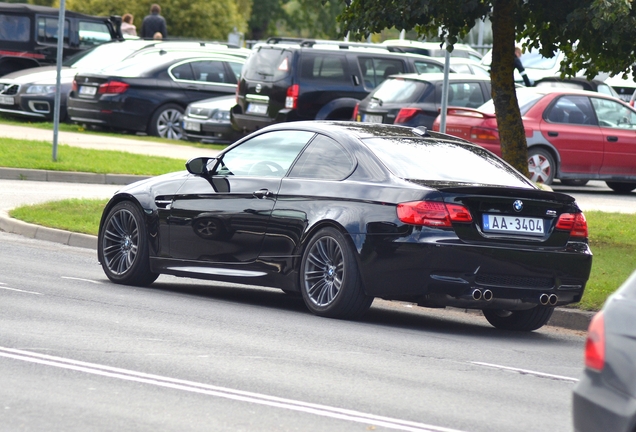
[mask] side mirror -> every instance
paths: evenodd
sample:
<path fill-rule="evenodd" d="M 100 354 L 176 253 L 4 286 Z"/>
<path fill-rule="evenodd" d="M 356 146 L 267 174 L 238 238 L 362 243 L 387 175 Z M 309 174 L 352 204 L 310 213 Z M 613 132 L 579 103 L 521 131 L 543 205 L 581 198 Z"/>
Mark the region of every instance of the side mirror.
<path fill-rule="evenodd" d="M 197 157 L 189 160 L 186 164 L 186 168 L 188 172 L 195 175 L 202 176 L 206 176 L 209 172 L 210 162 L 213 162 L 212 166 L 213 168 L 216 164 L 217 159 L 209 157 Z"/>

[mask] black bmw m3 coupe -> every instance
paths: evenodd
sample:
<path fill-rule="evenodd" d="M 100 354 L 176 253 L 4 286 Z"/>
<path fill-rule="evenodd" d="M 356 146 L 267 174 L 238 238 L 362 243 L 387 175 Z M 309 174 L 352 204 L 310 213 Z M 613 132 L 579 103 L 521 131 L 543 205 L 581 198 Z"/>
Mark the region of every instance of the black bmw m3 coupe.
<path fill-rule="evenodd" d="M 593 264 L 585 218 L 572 196 L 541 190 L 493 153 L 460 139 L 419 128 L 348 122 L 292 122 L 265 127 L 230 146 L 215 158 L 194 158 L 186 164 L 187 170 L 134 183 L 117 192 L 107 204 L 100 224 L 98 254 L 105 273 L 116 284 L 149 285 L 161 274 L 244 283 L 278 288 L 290 293 L 299 293 L 312 314 L 328 317 L 354 319 L 366 313 L 374 298 L 407 301 L 426 307 L 450 306 L 482 310 L 487 320 L 497 328 L 532 332 L 548 322 L 554 307 L 580 301 Z"/>

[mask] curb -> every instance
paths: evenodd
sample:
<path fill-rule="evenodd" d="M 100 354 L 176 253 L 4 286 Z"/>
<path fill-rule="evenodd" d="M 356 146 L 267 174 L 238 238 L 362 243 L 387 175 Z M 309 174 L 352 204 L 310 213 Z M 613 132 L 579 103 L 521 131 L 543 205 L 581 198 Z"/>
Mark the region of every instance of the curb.
<path fill-rule="evenodd" d="M 0 179 L 11 180 L 20 180 L 77 183 L 100 184 L 126 185 L 136 181 L 151 178 L 148 176 L 131 175 L 119 174 L 102 174 L 75 172 L 42 170 L 15 168 L 0 168 Z"/>

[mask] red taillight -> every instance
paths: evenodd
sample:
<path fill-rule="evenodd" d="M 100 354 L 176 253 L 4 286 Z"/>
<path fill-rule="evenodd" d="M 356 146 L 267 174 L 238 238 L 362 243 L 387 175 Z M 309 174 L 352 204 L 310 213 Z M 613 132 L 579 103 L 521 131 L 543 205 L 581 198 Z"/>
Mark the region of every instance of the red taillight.
<path fill-rule="evenodd" d="M 297 104 L 299 92 L 299 86 L 298 84 L 294 84 L 287 89 L 287 91 L 285 103 L 285 108 L 291 109 L 295 109 L 297 108 Z"/>
<path fill-rule="evenodd" d="M 570 213 L 565 213 L 560 215 L 556 225 L 556 229 L 567 231 L 570 231 L 570 236 L 575 237 L 588 238 L 588 229 L 587 222 L 583 213 L 578 213 L 574 214 Z"/>
<path fill-rule="evenodd" d="M 460 205 L 452 204 L 446 204 L 442 202 L 430 201 L 403 202 L 397 205 L 397 213 L 398 217 L 402 222 L 415 225 L 421 225 L 435 227 L 451 227 L 453 222 L 462 222 L 467 223 L 472 221 L 472 217 L 468 209 Z"/>
<path fill-rule="evenodd" d="M 76 80 L 74 79 L 72 83 L 72 90 L 73 92 L 77 92 L 78 90 L 78 84 Z"/>
<path fill-rule="evenodd" d="M 470 133 L 470 140 L 491 141 L 499 141 L 499 135 L 498 130 L 494 129 L 485 128 L 479 127 L 472 127 Z"/>
<path fill-rule="evenodd" d="M 585 349 L 585 366 L 597 371 L 601 371 L 604 367 L 605 359 L 605 339 L 604 318 L 602 310 L 594 316 L 591 321 L 589 326 Z"/>
<path fill-rule="evenodd" d="M 417 108 L 402 108 L 398 113 L 396 118 L 393 124 L 401 124 L 406 123 L 422 112 L 422 110 Z"/>
<path fill-rule="evenodd" d="M 123 82 L 115 81 L 110 81 L 100 85 L 98 89 L 98 94 L 116 94 L 123 93 L 129 88 L 129 84 Z"/>
<path fill-rule="evenodd" d="M 359 107 L 359 103 L 357 103 L 354 108 L 352 118 L 353 121 L 359 121 L 358 116 Z"/>

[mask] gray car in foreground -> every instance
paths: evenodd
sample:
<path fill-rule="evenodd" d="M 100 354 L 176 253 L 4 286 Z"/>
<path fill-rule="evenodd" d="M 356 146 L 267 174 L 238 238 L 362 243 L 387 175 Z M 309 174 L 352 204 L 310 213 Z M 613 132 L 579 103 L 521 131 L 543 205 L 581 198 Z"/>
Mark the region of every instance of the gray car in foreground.
<path fill-rule="evenodd" d="M 636 428 L 636 313 L 636 271 L 628 280 L 609 298 L 601 311 L 594 316 L 589 328 L 585 351 L 585 372 L 573 392 L 573 417 L 574 427 L 577 432 L 634 432 Z"/>

